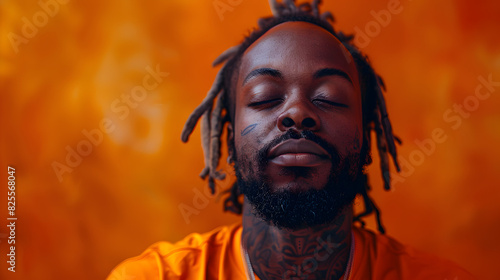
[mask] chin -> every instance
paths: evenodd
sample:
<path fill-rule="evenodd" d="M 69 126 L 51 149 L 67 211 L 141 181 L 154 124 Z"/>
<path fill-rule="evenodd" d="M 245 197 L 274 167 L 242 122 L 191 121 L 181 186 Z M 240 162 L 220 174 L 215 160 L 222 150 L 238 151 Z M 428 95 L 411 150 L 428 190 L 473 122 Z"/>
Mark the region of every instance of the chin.
<path fill-rule="evenodd" d="M 299 179 L 297 180 L 283 183 L 279 184 L 270 184 L 270 187 L 272 191 L 277 192 L 289 191 L 294 192 L 303 192 L 314 189 L 315 190 L 319 190 L 325 188 L 325 186 L 323 185 L 317 184 L 313 181 L 305 179 Z"/>

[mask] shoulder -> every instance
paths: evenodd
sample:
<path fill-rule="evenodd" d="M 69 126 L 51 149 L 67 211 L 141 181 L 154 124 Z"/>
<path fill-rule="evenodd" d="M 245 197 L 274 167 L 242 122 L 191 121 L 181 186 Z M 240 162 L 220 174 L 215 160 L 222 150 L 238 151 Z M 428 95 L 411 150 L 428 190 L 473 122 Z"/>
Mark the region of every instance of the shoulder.
<path fill-rule="evenodd" d="M 235 244 L 239 241 L 237 235 L 241 236 L 241 223 L 229 226 L 224 226 L 203 234 L 195 233 L 189 235 L 180 241 L 173 243 L 163 241 L 155 243 L 149 247 L 140 255 L 126 260 L 121 263 L 112 271 L 106 280 L 147 279 L 177 279 L 181 277 L 184 279 L 200 279 L 211 278 L 206 275 L 208 267 L 211 273 L 218 273 L 217 269 L 221 262 L 227 261 L 226 258 L 234 253 Z"/>
<path fill-rule="evenodd" d="M 438 279 L 442 280 L 469 279 L 477 279 L 456 264 L 452 262 L 418 250 L 410 246 L 401 243 L 390 236 L 378 234 L 368 230 L 358 228 L 354 228 L 355 240 L 357 248 L 355 255 L 355 262 L 362 263 L 365 265 L 368 274 L 374 279 Z"/>

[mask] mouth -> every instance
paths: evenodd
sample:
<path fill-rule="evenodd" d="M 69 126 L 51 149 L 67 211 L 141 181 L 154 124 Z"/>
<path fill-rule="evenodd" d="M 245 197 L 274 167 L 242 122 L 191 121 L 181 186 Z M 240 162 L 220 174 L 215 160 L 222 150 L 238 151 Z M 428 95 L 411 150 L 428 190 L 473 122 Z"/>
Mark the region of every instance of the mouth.
<path fill-rule="evenodd" d="M 328 162 L 331 158 L 327 151 L 319 145 L 312 141 L 304 139 L 289 139 L 277 145 L 270 150 L 268 156 L 269 162 L 281 166 L 288 167 L 292 166 L 311 167 L 317 166 Z"/>

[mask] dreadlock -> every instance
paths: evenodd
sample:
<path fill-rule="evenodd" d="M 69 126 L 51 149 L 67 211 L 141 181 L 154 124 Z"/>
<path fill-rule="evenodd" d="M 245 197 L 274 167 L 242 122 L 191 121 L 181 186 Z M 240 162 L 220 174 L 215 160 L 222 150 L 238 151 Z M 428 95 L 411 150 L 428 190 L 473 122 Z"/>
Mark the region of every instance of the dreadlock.
<path fill-rule="evenodd" d="M 234 46 L 223 52 L 213 63 L 213 67 L 223 64 L 217 75 L 213 84 L 202 102 L 189 117 L 182 132 L 181 138 L 183 142 L 187 142 L 199 119 L 202 118 L 201 125 L 202 134 L 201 135 L 205 166 L 200 175 L 203 179 L 208 178 L 208 182 L 211 192 L 215 192 L 216 180 L 221 180 L 225 178 L 225 174 L 218 169 L 221 153 L 221 136 L 226 122 L 234 121 L 235 73 L 238 73 L 240 59 L 247 48 L 270 29 L 281 23 L 293 21 L 299 21 L 311 23 L 321 27 L 328 31 L 338 39 L 349 52 L 354 60 L 358 71 L 362 98 L 364 138 L 367 148 L 367 152 L 371 153 L 371 139 L 372 131 L 375 132 L 378 152 L 380 156 L 380 164 L 385 190 L 390 190 L 389 159 L 390 155 L 398 173 L 400 169 L 397 159 L 397 154 L 395 142 L 402 143 L 399 139 L 393 135 L 382 91 L 386 89 L 382 79 L 371 66 L 368 58 L 359 51 L 352 43 L 354 35 L 347 35 L 340 31 L 336 32 L 332 25 L 334 21 L 333 15 L 329 12 L 320 13 L 319 8 L 321 0 L 314 0 L 310 3 L 302 3 L 297 5 L 294 0 L 284 0 L 280 3 L 275 0 L 269 0 L 273 16 L 262 18 L 258 21 L 259 28 L 252 31 L 243 41 L 240 45 Z M 355 216 L 353 220 L 365 225 L 361 218 L 375 212 L 379 232 L 384 233 L 385 231 L 380 218 L 380 211 L 368 193 L 370 189 L 367 176 L 363 174 L 363 185 L 356 190 L 362 196 L 365 208 L 364 212 Z M 242 213 L 241 193 L 236 182 L 229 189 L 224 191 L 227 195 L 224 204 L 224 210 L 238 214 Z M 371 160 L 367 164 L 371 164 Z"/>

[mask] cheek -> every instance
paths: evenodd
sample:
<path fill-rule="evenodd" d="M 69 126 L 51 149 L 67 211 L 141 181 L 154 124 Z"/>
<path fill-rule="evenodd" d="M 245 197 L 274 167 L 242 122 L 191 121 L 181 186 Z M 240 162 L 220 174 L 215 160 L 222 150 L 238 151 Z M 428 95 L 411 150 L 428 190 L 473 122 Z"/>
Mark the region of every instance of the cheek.
<path fill-rule="evenodd" d="M 335 143 L 338 143 L 338 147 L 339 152 L 345 155 L 354 152 L 358 152 L 361 150 L 362 140 L 362 136 L 361 138 L 362 133 L 357 126 L 349 125 L 344 128 L 339 130 L 340 133 L 336 134 L 336 139 L 334 139 Z"/>
<path fill-rule="evenodd" d="M 239 155 L 244 155 L 247 157 L 254 155 L 261 145 L 262 138 L 263 132 L 263 126 L 259 119 L 252 116 L 243 112 L 240 114 L 236 113 L 235 116 L 234 132 L 235 146 L 236 150 Z"/>
<path fill-rule="evenodd" d="M 350 106 L 345 110 L 335 113 L 333 117 L 327 115 L 326 127 L 325 128 L 327 132 L 333 132 L 332 136 L 332 140 L 339 152 L 345 156 L 346 155 L 355 152 L 360 152 L 363 142 L 363 116 L 361 95 L 358 89 L 349 91 L 345 90 L 350 94 L 346 94 L 346 102 Z"/>
<path fill-rule="evenodd" d="M 351 125 L 350 132 L 347 138 L 349 142 L 347 145 L 351 147 L 347 152 L 357 152 L 361 151 L 361 147 L 363 143 L 363 120 L 362 101 L 360 97 L 360 92 L 355 96 L 357 97 L 354 104 L 357 104 L 353 108 L 351 120 L 350 119 Z"/>
<path fill-rule="evenodd" d="M 266 138 L 270 133 L 265 129 L 265 125 L 258 118 L 257 120 L 247 114 L 235 114 L 234 135 L 234 144 L 236 155 L 236 159 L 240 167 L 239 171 L 242 177 L 246 179 L 251 178 L 248 176 L 253 176 L 257 173 L 259 169 L 257 157 L 258 153 L 264 146 L 267 140 Z"/>
<path fill-rule="evenodd" d="M 327 127 L 323 127 L 329 135 L 330 133 L 330 141 L 338 150 L 343 156 L 353 152 L 357 152 L 361 151 L 363 130 L 362 125 L 362 120 L 357 117 L 354 111 L 349 114 L 340 116 L 338 116 L 332 121 L 328 123 Z"/>
<path fill-rule="evenodd" d="M 250 147 L 262 147 L 267 141 L 272 140 L 271 132 L 276 126 L 276 116 L 269 114 L 264 114 L 261 112 L 249 109 L 241 106 L 235 113 L 234 136 L 235 134 L 235 145 L 244 145 Z"/>

